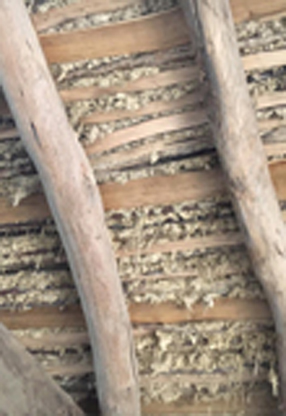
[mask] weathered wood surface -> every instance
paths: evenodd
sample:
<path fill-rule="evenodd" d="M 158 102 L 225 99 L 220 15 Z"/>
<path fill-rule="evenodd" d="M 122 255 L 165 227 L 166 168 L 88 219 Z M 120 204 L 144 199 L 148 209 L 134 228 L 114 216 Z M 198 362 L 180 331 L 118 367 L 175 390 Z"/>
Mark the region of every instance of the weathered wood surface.
<path fill-rule="evenodd" d="M 182 17 L 180 9 L 173 10 L 149 17 L 145 17 L 128 22 L 124 22 L 113 25 L 113 24 L 93 29 L 72 32 L 53 35 L 44 35 L 40 36 L 41 44 L 49 62 L 63 62 L 74 61 L 84 59 L 93 59 L 103 57 L 144 52 L 155 51 L 161 49 L 168 49 L 172 47 L 181 45 L 188 42 L 187 30 L 186 25 L 182 25 Z M 99 42 L 93 42 L 96 38 L 102 40 Z"/>
<path fill-rule="evenodd" d="M 152 305 L 145 303 L 131 304 L 129 307 L 130 318 L 133 324 L 170 324 L 188 322 L 213 321 L 223 320 L 227 321 L 252 320 L 268 320 L 271 318 L 268 306 L 265 301 L 241 299 L 217 299 L 211 307 L 202 303 L 194 304 L 191 309 L 178 306 L 170 302 Z M 62 309 L 52 306 L 48 307 L 41 307 L 26 311 L 12 311 L 2 310 L 0 313 L 0 320 L 11 330 L 47 327 L 48 328 L 60 328 L 66 327 L 75 328 L 84 326 L 84 319 L 81 311 L 78 306 L 69 307 Z M 72 342 L 72 334 L 66 339 Z M 39 340 L 43 346 L 44 341 Z"/>
<path fill-rule="evenodd" d="M 48 201 L 63 242 L 82 303 L 92 344 L 99 399 L 103 416 L 126 415 L 135 416 L 140 414 L 140 407 L 136 365 L 129 318 L 105 222 L 101 199 L 90 165 L 68 122 L 65 112 L 50 74 L 36 35 L 23 3 L 16 0 L 5 0 L 1 2 L 0 17 L 0 69 L 1 81 L 8 101 L 24 143 L 39 172 Z"/>
<path fill-rule="evenodd" d="M 176 305 L 170 304 L 153 305 L 148 316 L 148 305 L 130 305 L 131 309 L 135 308 L 137 322 L 143 330 L 151 331 L 158 319 L 164 324 L 175 317 L 179 320 L 174 325 L 186 324 L 189 322 L 216 323 L 218 318 L 235 324 L 242 319 L 251 320 L 271 320 L 269 310 L 265 302 L 248 301 L 232 299 L 226 304 L 218 298 L 212 309 L 203 304 L 194 305 L 194 315 L 189 315 L 183 307 L 178 311 Z M 109 87 L 82 87 L 59 91 L 65 102 L 96 98 L 108 94 L 116 94 L 120 92 L 134 92 L 191 81 L 199 77 L 197 67 L 192 74 L 192 68 L 184 68 L 177 70 L 166 71 L 123 84 Z M 186 176 L 182 183 L 182 192 L 179 191 L 181 175 L 177 175 L 177 182 L 170 182 L 170 187 L 164 185 L 163 196 L 154 185 L 156 177 L 151 181 L 152 191 L 145 197 L 142 193 L 149 182 L 134 181 L 129 189 L 132 198 L 128 200 L 128 184 L 115 186 L 114 200 L 111 186 L 105 198 L 106 209 L 119 209 L 129 205 L 127 209 L 135 207 L 156 204 L 169 204 L 168 199 L 171 193 L 171 186 L 175 185 L 178 189 L 177 197 L 179 202 L 185 202 L 190 196 L 191 186 L 184 187 Z M 181 408 L 176 404 L 164 405 L 160 403 L 143 408 L 144 414 L 201 414 L 205 416 L 211 412 L 220 415 L 228 411 L 231 415 L 243 411 L 248 415 L 275 415 L 275 402 L 270 406 L 265 402 L 267 397 L 263 396 L 251 404 L 240 402 L 236 397 L 229 402 L 188 404 Z M 18 329 L 37 327 L 57 328 L 62 327 L 70 328 L 83 327 L 84 319 L 81 312 L 72 308 L 62 311 L 55 307 L 36 308 L 29 313 L 18 311 L 8 318 L 3 310 L 3 317 Z M 160 253 L 192 250 L 241 244 L 242 236 L 237 233 L 225 235 L 212 235 L 206 238 L 196 238 L 185 241 L 177 241 L 149 246 L 143 249 L 142 254 Z M 19 206 L 12 209 L 3 198 L 2 200 L 5 210 L 2 218 L 5 229 L 15 229 L 15 224 L 20 221 L 29 221 L 33 225 L 50 215 L 48 208 L 42 196 L 34 195 L 22 201 Z M 150 160 L 150 154 L 158 143 L 156 150 L 161 151 L 158 142 L 135 149 L 131 156 L 130 151 L 103 154 L 93 153 L 96 173 L 102 169 L 119 169 L 123 166 Z M 42 338 L 36 339 L 27 337 L 23 343 L 29 348 L 40 348 L 44 345 L 51 346 L 61 345 L 67 348 L 72 345 L 88 344 L 88 333 L 66 334 L 58 334 L 50 333 Z M 249 5 L 235 0 L 231 4 L 236 4 L 245 18 L 252 17 L 259 18 L 270 17 L 272 13 L 283 16 L 283 4 L 277 8 L 279 1 L 269 2 L 253 0 Z M 48 366 L 49 373 L 61 376 L 83 375 L 92 371 L 92 365 L 72 365 Z M 74 3 L 66 7 L 74 8 L 74 17 L 84 15 L 86 10 L 80 8 L 80 3 L 89 7 L 98 7 L 97 11 L 114 7 L 114 1 L 99 2 L 86 0 Z M 257 97 L 257 108 L 266 108 L 273 105 L 283 105 L 283 96 L 275 92 L 268 97 Z M 65 7 L 61 9 L 56 8 L 45 14 L 39 16 L 44 25 L 49 24 L 49 17 L 57 19 L 57 12 L 62 20 L 50 24 L 60 23 L 70 18 L 68 11 Z M 190 197 L 196 199 L 196 192 L 200 189 L 198 200 L 208 194 L 209 185 L 207 176 L 197 177 L 196 188 Z M 285 60 L 285 55 L 282 51 L 277 54 L 267 53 L 259 64 L 269 68 L 276 64 Z M 285 143 L 268 143 L 265 148 L 268 154 L 281 155 L 285 148 Z M 285 186 L 283 163 L 270 167 L 278 177 L 282 192 Z M 261 129 L 270 129 L 286 122 L 283 120 L 268 120 L 261 122 Z M 133 275 L 134 279 L 150 279 L 155 278 L 162 279 L 166 278 L 177 279 L 177 275 L 165 276 L 160 275 L 154 276 L 139 276 Z M 0 131 L 0 138 L 6 139 L 17 137 L 17 130 Z M 174 131 L 177 121 L 176 117 L 166 119 L 166 130 Z M 124 132 L 130 141 L 138 140 L 142 134 L 141 128 L 137 128 L 135 136 L 128 134 L 128 129 Z M 112 111 L 108 113 L 97 114 L 99 120 L 104 120 L 105 116 L 111 119 L 118 116 L 118 112 Z M 118 257 L 138 254 L 136 250 L 130 251 L 121 250 L 116 253 Z M 175 141 L 167 150 L 177 155 L 181 149 Z M 245 61 L 250 69 L 257 66 L 257 56 Z M 0 114 L 9 115 L 8 106 L 0 103 Z M 225 192 L 225 187 L 218 180 L 218 192 Z M 182 153 L 189 146 L 182 144 Z M 143 318 L 145 323 L 140 323 L 141 309 Z M 154 131 L 152 125 L 149 131 L 151 135 Z M 263 381 L 269 380 L 267 376 L 263 375 Z M 249 378 L 251 384 L 258 380 Z M 138 330 L 134 330 L 134 336 L 138 336 Z M 148 112 L 148 108 L 143 108 L 142 112 Z M 209 196 L 217 195 L 215 190 Z M 200 383 L 199 376 L 194 382 Z M 130 112 L 129 117 L 137 114 Z M 11 221 L 12 227 L 6 226 Z M 169 55 L 165 52 L 164 59 Z M 205 117 L 205 111 L 200 114 Z M 283 193 L 278 196 L 283 199 Z M 154 128 L 159 124 L 153 123 Z M 146 41 L 143 35 L 142 42 Z M 137 41 L 141 44 L 141 38 Z M 161 311 L 165 311 L 164 317 Z M 116 34 L 116 23 L 114 29 Z M 99 161 L 100 165 L 95 165 Z"/>
<path fill-rule="evenodd" d="M 257 275 L 263 285 L 273 313 L 277 332 L 277 345 L 279 360 L 281 403 L 282 412 L 286 415 L 286 316 L 285 312 L 286 302 L 286 282 L 285 278 L 286 262 L 286 232 L 267 166 L 264 150 L 259 136 L 255 113 L 249 95 L 242 65 L 240 60 L 233 21 L 228 0 L 218 0 L 213 2 L 190 0 L 182 0 L 182 5 L 190 27 L 191 36 L 196 38 L 199 59 L 203 59 L 205 70 L 210 83 L 211 95 L 209 113 L 213 127 L 215 142 L 227 180 L 228 185 L 243 232 L 245 241 Z"/>
<path fill-rule="evenodd" d="M 118 0 L 115 2 L 112 0 L 107 0 L 103 2 L 100 0 L 81 0 L 60 8 L 54 8 L 45 13 L 39 13 L 33 16 L 33 21 L 38 33 L 49 28 L 66 22 L 73 19 L 83 17 L 92 14 L 109 12 L 137 4 L 139 2 L 135 0 Z M 284 0 L 276 0 L 272 2 L 265 0 L 253 0 L 249 3 L 241 2 L 241 0 L 231 0 L 231 6 L 235 21 L 238 22 L 253 19 L 262 19 L 273 18 L 277 16 L 282 16 L 286 13 Z"/>
<path fill-rule="evenodd" d="M 77 61 L 83 59 L 92 59 L 101 58 L 107 56 L 113 56 L 143 52 L 152 52 L 172 48 L 189 43 L 186 26 L 183 20 L 180 10 L 175 9 L 171 12 L 159 13 L 154 16 L 135 19 L 129 22 L 125 22 L 83 31 L 77 31 L 69 33 L 44 35 L 40 36 L 41 44 L 49 63 L 60 63 Z M 246 69 L 251 70 L 262 68 L 266 69 L 272 66 L 285 65 L 286 58 L 283 50 L 264 52 L 244 57 L 243 62 Z M 93 41 L 95 37 L 103 38 L 104 42 L 98 44 Z M 170 29 L 166 33 L 166 28 Z"/>
<path fill-rule="evenodd" d="M 212 171 L 192 172 L 180 174 L 172 176 L 165 176 L 144 178 L 130 181 L 124 184 L 118 183 L 108 183 L 100 185 L 100 190 L 103 200 L 105 210 L 120 209 L 127 209 L 150 205 L 165 205 L 178 203 L 186 201 L 206 199 L 217 194 L 226 192 L 225 182 L 221 170 L 210 170 Z M 34 194 L 22 200 L 18 206 L 12 207 L 8 200 L 4 198 L 0 198 L 0 225 L 40 221 L 51 216 L 50 211 L 43 194 Z M 286 185 L 285 181 L 286 171 L 286 163 L 282 161 L 270 164 L 270 172 L 279 200 L 286 200 Z M 176 194 L 172 191 L 176 189 Z"/>
<path fill-rule="evenodd" d="M 173 11 L 162 13 L 149 17 L 137 19 L 127 22 L 107 25 L 100 28 L 77 31 L 72 33 L 41 35 L 41 42 L 49 62 L 64 62 L 83 59 L 126 54 L 131 53 L 153 51 L 178 46 L 189 42 L 185 23 L 180 9 L 174 8 Z M 55 24 L 64 22 L 72 18 L 83 16 L 95 10 L 110 10 L 115 7 L 110 0 L 99 6 L 98 2 L 86 1 L 84 5 L 74 4 L 67 6 L 61 10 L 51 10 L 47 16 L 39 14 L 34 18 L 35 24 L 39 31 Z M 243 3 L 239 0 L 232 0 L 232 7 L 236 21 L 247 20 L 253 18 L 257 19 L 278 16 L 284 16 L 286 12 L 285 2 L 281 0 L 270 2 L 255 0 L 249 4 Z M 100 44 L 92 42 L 96 35 L 103 40 Z M 121 0 L 118 7 L 126 5 L 131 2 Z M 283 54 L 280 50 L 274 54 L 282 58 Z M 264 58 L 272 56 L 270 54 L 266 54 Z M 264 63 L 268 65 L 266 58 Z M 259 65 L 253 61 L 253 65 Z"/>
<path fill-rule="evenodd" d="M 57 384 L 48 376 L 36 361 L 25 349 L 15 337 L 0 323 L 0 366 L 1 370 L 0 385 L 0 414 L 4 416 L 7 415 L 27 416 L 25 415 L 36 416 L 41 415 L 45 416 L 54 415 L 79 416 L 83 416 L 83 412 L 79 409 L 69 396 L 61 390 Z"/>

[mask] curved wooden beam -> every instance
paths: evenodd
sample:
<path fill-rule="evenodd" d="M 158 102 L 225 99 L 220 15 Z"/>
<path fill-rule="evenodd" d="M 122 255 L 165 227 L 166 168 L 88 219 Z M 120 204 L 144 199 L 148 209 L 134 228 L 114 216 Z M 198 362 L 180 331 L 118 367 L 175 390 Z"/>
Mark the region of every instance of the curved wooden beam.
<path fill-rule="evenodd" d="M 215 142 L 224 170 L 228 185 L 254 268 L 257 275 L 264 288 L 270 304 L 276 325 L 280 376 L 280 385 L 283 415 L 286 415 L 286 231 L 273 185 L 270 176 L 262 143 L 259 137 L 256 115 L 248 91 L 242 64 L 239 54 L 234 25 L 228 0 L 181 0 L 182 5 L 189 24 L 192 37 L 196 39 L 199 60 L 202 59 L 210 86 L 211 96 L 209 102 L 209 116 L 212 121 Z"/>
<path fill-rule="evenodd" d="M 22 1 L 14 0 L 2 0 L 0 10 L 0 77 L 6 96 L 24 143 L 39 172 L 48 202 L 62 239 L 81 300 L 86 319 L 92 346 L 100 405 L 103 416 L 139 416 L 140 408 L 137 375 L 130 322 L 115 261 L 106 227 L 100 194 L 91 168 L 83 150 L 69 124 L 61 101 L 49 71 L 37 37 Z"/>

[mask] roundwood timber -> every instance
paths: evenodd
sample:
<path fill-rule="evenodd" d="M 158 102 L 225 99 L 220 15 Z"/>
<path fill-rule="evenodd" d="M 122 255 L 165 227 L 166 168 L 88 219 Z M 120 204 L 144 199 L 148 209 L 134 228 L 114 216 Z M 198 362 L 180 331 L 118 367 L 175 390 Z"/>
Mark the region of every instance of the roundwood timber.
<path fill-rule="evenodd" d="M 242 65 L 240 60 L 233 21 L 228 0 L 203 1 L 193 0 L 182 0 L 181 2 L 190 28 L 191 36 L 196 38 L 198 58 L 203 61 L 208 80 L 210 84 L 211 95 L 209 113 L 212 123 L 215 141 L 227 180 L 228 185 L 254 268 L 265 290 L 274 318 L 277 335 L 277 347 L 279 359 L 281 402 L 282 413 L 286 415 L 286 284 L 285 276 L 286 264 L 286 231 L 269 173 L 262 143 L 259 138 L 258 128 L 255 114 L 248 92 Z"/>
<path fill-rule="evenodd" d="M 90 165 L 68 122 L 65 112 L 50 74 L 36 35 L 25 8 L 24 3 L 17 0 L 2 0 L 0 11 L 0 75 L 5 94 L 17 124 L 20 134 L 27 149 L 39 172 L 46 195 L 62 239 L 81 300 L 86 319 L 92 346 L 100 405 L 103 416 L 136 416 L 140 414 L 140 406 L 136 366 L 129 318 L 105 222 L 101 199 Z"/>
<path fill-rule="evenodd" d="M 83 413 L 68 395 L 62 391 L 52 379 L 48 376 L 37 362 L 30 354 L 26 352 L 24 346 L 0 323 L 0 366 L 1 370 L 0 385 L 0 415 L 13 415 L 22 416 L 29 415 L 33 416 L 40 415 L 58 415 L 83 416 Z"/>

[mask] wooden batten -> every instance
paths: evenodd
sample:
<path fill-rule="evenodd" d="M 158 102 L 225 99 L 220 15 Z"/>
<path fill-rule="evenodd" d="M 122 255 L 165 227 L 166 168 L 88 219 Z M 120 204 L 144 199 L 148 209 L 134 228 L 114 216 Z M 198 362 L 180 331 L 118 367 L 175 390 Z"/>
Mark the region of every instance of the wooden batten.
<path fill-rule="evenodd" d="M 79 2 L 73 3 L 61 8 L 54 8 L 45 13 L 39 13 L 33 16 L 33 22 L 38 32 L 45 30 L 68 21 L 74 19 L 86 16 L 90 14 L 110 12 L 136 4 L 138 0 L 117 0 L 116 3 L 111 0 L 106 0 L 105 2 L 90 0 L 82 0 Z M 231 6 L 235 21 L 238 22 L 254 19 L 267 19 L 285 15 L 285 5 L 284 0 L 277 0 L 274 2 L 270 2 L 266 0 L 252 0 L 250 4 L 243 3 L 239 0 L 231 0 Z"/>
<path fill-rule="evenodd" d="M 101 185 L 100 188 L 104 204 L 106 210 L 127 209 L 144 206 L 153 205 L 165 205 L 179 203 L 186 201 L 206 199 L 219 193 L 226 192 L 222 173 L 218 170 L 185 173 L 172 176 L 151 177 L 130 181 L 124 184 L 118 183 L 109 183 Z M 4 199 L 0 199 L 0 225 L 30 222 L 42 220 L 50 216 L 48 207 L 42 194 L 36 194 L 23 199 L 18 206 L 12 208 L 8 201 Z M 282 161 L 270 164 L 269 168 L 279 200 L 286 200 L 286 187 L 285 183 L 286 167 L 286 163 Z M 172 190 L 177 189 L 175 194 Z"/>
<path fill-rule="evenodd" d="M 69 62 L 84 59 L 93 59 L 102 57 L 136 53 L 141 52 L 149 52 L 166 49 L 185 44 L 189 42 L 186 25 L 180 10 L 177 8 L 171 11 L 156 14 L 149 17 L 145 17 L 136 19 L 126 22 L 108 25 L 98 28 L 58 34 L 41 35 L 41 42 L 47 58 L 49 62 Z M 272 17 L 276 15 L 282 16 L 286 14 L 286 7 L 282 0 L 271 3 L 261 2 L 259 0 L 253 1 L 251 6 L 242 4 L 239 0 L 232 0 L 233 11 L 237 21 L 246 20 L 250 18 L 265 18 L 268 16 Z M 285 64 L 285 55 L 282 50 L 273 52 L 261 53 L 252 59 L 246 57 L 244 60 L 246 69 L 256 69 L 262 66 L 267 68 L 271 65 L 278 65 Z M 34 19 L 39 22 L 41 19 L 40 15 Z M 94 42 L 94 38 L 101 39 L 101 42 Z M 47 25 L 47 21 L 43 24 Z M 73 11 L 71 14 L 74 17 Z"/>
<path fill-rule="evenodd" d="M 213 321 L 270 320 L 271 317 L 269 309 L 265 301 L 241 299 L 218 299 L 214 301 L 213 306 L 201 303 L 195 304 L 190 308 L 177 306 L 170 302 L 151 305 L 147 303 L 132 303 L 129 307 L 129 312 L 132 323 L 137 324 L 151 325 L 156 324 L 172 324 L 192 322 Z M 0 315 L 1 322 L 9 328 L 14 330 L 34 328 L 78 328 L 85 327 L 85 322 L 81 310 L 78 306 L 71 306 L 63 309 L 56 307 L 51 306 L 47 307 L 40 307 L 25 311 L 13 311 L 1 310 Z M 73 337 L 70 333 L 65 343 L 70 341 L 73 345 Z M 44 343 L 46 338 L 43 338 L 39 343 Z M 85 342 L 85 338 L 81 338 L 81 342 Z M 78 343 L 77 335 L 75 335 L 76 342 Z"/>

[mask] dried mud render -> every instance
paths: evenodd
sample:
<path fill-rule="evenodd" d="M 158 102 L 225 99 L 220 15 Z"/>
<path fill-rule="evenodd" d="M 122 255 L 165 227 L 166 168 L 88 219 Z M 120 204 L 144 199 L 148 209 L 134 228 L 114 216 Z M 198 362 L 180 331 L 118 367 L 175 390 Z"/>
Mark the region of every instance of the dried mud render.
<path fill-rule="evenodd" d="M 236 231 L 237 227 L 230 205 L 223 196 L 199 203 L 188 202 L 168 207 L 148 207 L 136 210 L 111 212 L 107 214 L 107 221 L 112 235 L 114 247 L 119 250 L 136 250 L 136 255 L 119 258 L 118 263 L 128 301 L 157 303 L 169 301 L 190 307 L 195 301 L 204 301 L 207 307 L 216 297 L 263 298 L 263 293 L 252 272 L 245 250 L 241 247 L 198 250 L 188 252 L 144 254 L 144 249 L 156 243 Z M 145 402 L 152 400 L 192 402 L 219 399 L 229 400 L 238 394 L 248 398 L 258 390 L 267 392 L 265 381 L 271 381 L 273 395 L 277 393 L 273 328 L 271 324 L 242 322 L 234 323 L 208 323 L 156 326 L 135 339 L 142 381 L 142 397 Z M 0 275 L 1 289 L 0 306 L 4 308 L 28 308 L 41 305 L 64 305 L 75 304 L 78 300 L 59 240 L 52 224 L 46 223 L 35 228 L 27 226 L 17 230 L 10 228 L 2 230 Z M 116 69 L 127 57 L 111 58 L 74 64 L 54 65 L 51 69 L 60 88 L 88 85 L 114 85 L 168 69 L 192 65 L 192 56 L 184 51 L 172 51 L 172 56 L 185 56 L 166 64 L 156 64 L 156 53 L 131 59 L 138 67 Z M 67 106 L 68 114 L 84 140 L 92 141 L 117 129 L 137 123 L 142 120 L 129 120 L 118 123 L 108 123 L 88 129 L 80 124 L 80 118 L 95 110 L 130 109 L 139 108 L 157 99 L 172 100 L 190 92 L 194 85 L 181 85 L 159 91 L 136 94 L 122 94 Z M 129 180 L 138 177 L 209 168 L 218 165 L 212 154 L 199 154 L 191 161 L 186 157 L 181 160 L 158 161 L 150 166 L 134 167 L 127 172 L 116 170 L 110 174 L 102 174 L 102 180 Z M 34 189 L 34 170 L 20 148 L 1 143 L 1 162 L 7 171 L 6 189 L 1 186 L 1 195 L 15 198 L 15 190 Z M 239 26 L 238 31 L 241 53 L 248 53 L 282 47 L 285 36 L 285 21 L 258 24 L 253 22 Z M 42 348 L 32 351 L 45 367 L 54 368 L 61 365 L 92 364 L 88 346 L 65 348 Z M 249 87 L 254 97 L 265 92 L 285 89 L 284 68 L 264 72 L 254 71 L 248 75 Z M 58 381 L 79 400 L 93 390 L 93 378 L 87 375 L 80 377 L 62 377 Z M 138 15 L 146 9 L 138 8 L 114 15 L 102 16 L 60 26 L 57 30 L 68 30 L 84 25 L 98 25 L 111 20 L 115 21 Z M 198 374 L 235 376 L 240 373 L 242 378 L 234 383 L 200 381 Z M 67 4 L 67 1 L 28 1 L 31 10 L 45 11 L 50 7 Z M 261 118 L 277 117 L 285 118 L 284 108 L 277 108 L 258 113 Z M 185 373 L 197 377 L 198 381 L 175 380 L 167 375 Z M 168 8 L 176 3 L 175 2 L 151 4 L 149 12 Z M 18 336 L 41 337 L 47 330 L 27 331 Z M 253 374 L 260 382 L 244 381 L 245 374 Z M 184 274 L 176 279 L 159 278 L 163 275 Z M 156 381 L 155 376 L 164 376 L 164 382 Z M 114 68 L 105 75 L 101 68 Z M 15 179 L 19 172 L 24 175 L 24 179 Z M 192 131 L 180 133 L 190 138 Z M 145 145 L 148 139 L 141 141 L 140 146 Z M 173 133 L 169 138 L 181 134 Z"/>
<path fill-rule="evenodd" d="M 145 403 L 155 400 L 167 402 L 180 401 L 194 402 L 224 399 L 226 401 L 238 393 L 250 399 L 257 389 L 256 385 L 246 380 L 255 376 L 261 385 L 268 379 L 272 382 L 273 394 L 277 394 L 274 378 L 275 358 L 272 352 L 274 344 L 273 330 L 271 324 L 255 323 L 229 323 L 217 322 L 207 323 L 157 326 L 139 337 L 135 337 L 136 347 L 142 381 L 142 393 Z M 85 345 L 77 345 L 66 349 L 61 347 L 55 348 L 46 347 L 31 350 L 47 370 L 66 365 L 73 366 L 91 366 L 90 349 Z M 62 384 L 71 391 L 78 382 L 78 378 L 60 378 Z M 86 394 L 92 390 L 92 376 L 82 375 L 81 381 L 84 385 Z M 37 338 L 42 336 L 43 331 L 29 331 L 28 336 Z M 25 331 L 15 333 L 20 337 L 27 336 Z M 220 384 L 213 381 L 217 374 L 221 380 Z M 233 378 L 234 382 L 228 383 L 227 378 Z M 57 334 L 65 333 L 58 330 Z"/>

